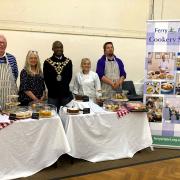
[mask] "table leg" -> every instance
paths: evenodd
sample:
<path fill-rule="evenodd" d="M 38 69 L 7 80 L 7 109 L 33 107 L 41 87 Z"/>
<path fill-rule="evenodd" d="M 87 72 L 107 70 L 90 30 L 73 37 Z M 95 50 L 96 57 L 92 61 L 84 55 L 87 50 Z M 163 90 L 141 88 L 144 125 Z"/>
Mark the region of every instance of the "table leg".
<path fill-rule="evenodd" d="M 152 146 L 150 146 L 151 151 L 154 151 L 154 147 Z"/>

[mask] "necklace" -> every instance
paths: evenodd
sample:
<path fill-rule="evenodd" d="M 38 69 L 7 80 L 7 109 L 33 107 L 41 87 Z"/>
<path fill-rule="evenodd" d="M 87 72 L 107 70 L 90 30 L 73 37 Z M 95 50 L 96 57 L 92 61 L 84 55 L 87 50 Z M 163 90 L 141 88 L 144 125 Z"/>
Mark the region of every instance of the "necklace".
<path fill-rule="evenodd" d="M 62 79 L 61 72 L 62 74 L 63 69 L 68 63 L 70 60 L 71 59 L 67 59 L 63 62 L 55 62 L 50 59 L 47 59 L 46 61 L 53 66 L 57 74 L 56 79 L 57 81 L 61 81 Z"/>

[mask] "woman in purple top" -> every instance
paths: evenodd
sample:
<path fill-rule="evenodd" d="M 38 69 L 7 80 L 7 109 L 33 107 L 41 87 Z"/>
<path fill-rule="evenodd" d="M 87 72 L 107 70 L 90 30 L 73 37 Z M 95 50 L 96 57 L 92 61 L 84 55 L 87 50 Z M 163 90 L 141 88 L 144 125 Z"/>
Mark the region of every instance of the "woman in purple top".
<path fill-rule="evenodd" d="M 104 55 L 98 60 L 97 65 L 96 71 L 101 81 L 102 87 L 102 92 L 103 96 L 112 97 L 113 94 L 117 92 L 121 92 L 122 83 L 126 77 L 126 73 L 124 69 L 124 65 L 122 61 L 114 55 L 114 50 L 113 43 L 111 42 L 106 42 L 103 47 L 104 49 Z"/>

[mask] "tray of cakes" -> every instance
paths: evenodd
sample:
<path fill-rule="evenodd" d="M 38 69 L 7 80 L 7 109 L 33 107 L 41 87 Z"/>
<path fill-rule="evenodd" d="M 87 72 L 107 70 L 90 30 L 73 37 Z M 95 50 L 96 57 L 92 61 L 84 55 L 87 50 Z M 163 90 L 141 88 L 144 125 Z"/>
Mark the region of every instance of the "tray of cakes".
<path fill-rule="evenodd" d="M 85 95 L 80 95 L 76 94 L 75 97 L 76 102 L 77 101 L 88 102 L 89 101 L 89 97 Z"/>
<path fill-rule="evenodd" d="M 15 108 L 19 105 L 20 105 L 20 101 L 19 103 L 18 98 L 20 96 L 16 95 L 8 95 L 6 100 L 5 107 L 6 111 L 8 108 L 9 110 Z"/>
<path fill-rule="evenodd" d="M 31 118 L 32 114 L 32 113 L 31 109 L 30 111 L 28 107 L 24 106 L 15 106 L 13 107 L 8 108 L 4 110 L 3 109 L 3 113 L 8 115 L 13 114 L 15 115 L 15 119 L 26 119 Z"/>
<path fill-rule="evenodd" d="M 80 110 L 78 107 L 68 107 L 67 109 L 67 113 L 71 115 L 75 115 L 79 114 Z"/>
<path fill-rule="evenodd" d="M 111 100 L 115 101 L 126 102 L 128 101 L 128 99 L 126 95 L 122 93 L 117 93 L 113 95 L 111 99 Z"/>
<path fill-rule="evenodd" d="M 126 108 L 129 110 L 127 111 L 134 112 L 147 112 L 148 111 L 146 105 L 145 105 L 141 102 L 131 101 L 133 102 L 127 102 L 126 104 Z"/>
<path fill-rule="evenodd" d="M 16 119 L 26 119 L 31 117 L 32 115 L 32 111 L 27 108 L 29 107 L 23 106 L 17 106 L 20 105 L 20 102 L 18 102 L 18 97 L 20 96 L 16 95 L 8 95 L 7 98 L 7 102 L 5 103 L 5 107 L 2 111 L 2 113 L 10 116 L 13 115 L 13 118 Z"/>
<path fill-rule="evenodd" d="M 119 110 L 121 107 L 122 105 L 123 104 L 116 101 L 110 100 L 111 99 L 104 101 L 103 106 L 103 107 L 106 111 L 115 112 Z"/>
<path fill-rule="evenodd" d="M 42 118 L 49 118 L 55 116 L 57 114 L 57 110 L 55 106 L 51 104 L 42 103 L 38 102 L 33 102 L 29 104 L 29 109 L 34 113 L 39 113 L 39 117 Z"/>

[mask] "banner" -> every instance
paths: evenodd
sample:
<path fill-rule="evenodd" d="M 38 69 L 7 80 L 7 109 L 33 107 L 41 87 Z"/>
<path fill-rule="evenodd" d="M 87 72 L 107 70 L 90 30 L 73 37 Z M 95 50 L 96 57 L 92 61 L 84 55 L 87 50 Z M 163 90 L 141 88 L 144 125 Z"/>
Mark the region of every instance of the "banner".
<path fill-rule="evenodd" d="M 148 108 L 148 117 L 150 124 L 154 146 L 171 147 L 180 148 L 180 21 L 148 21 L 147 24 L 146 55 L 145 64 L 145 71 L 144 94 L 144 101 Z"/>

